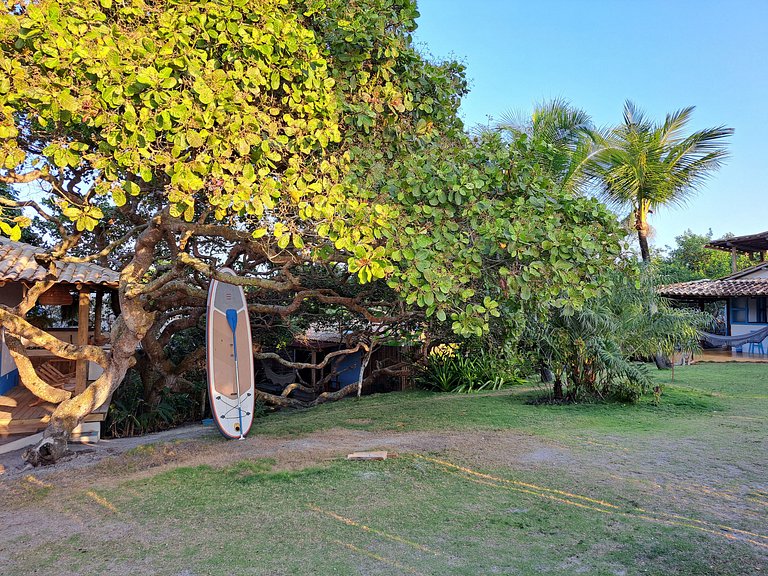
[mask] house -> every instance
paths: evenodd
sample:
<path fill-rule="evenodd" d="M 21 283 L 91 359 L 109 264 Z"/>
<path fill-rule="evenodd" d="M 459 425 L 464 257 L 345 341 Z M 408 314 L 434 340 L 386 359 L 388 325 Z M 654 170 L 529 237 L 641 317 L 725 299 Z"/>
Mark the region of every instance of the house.
<path fill-rule="evenodd" d="M 39 262 L 46 251 L 31 245 L 0 238 L 0 304 L 13 307 L 20 303 L 28 289 L 36 283 L 45 280 L 54 281 L 53 286 L 38 298 L 38 305 L 26 316 L 29 322 L 64 341 L 80 345 L 88 343 L 102 345 L 109 339 L 102 329 L 107 317 L 104 313 L 104 296 L 117 290 L 119 277 L 118 273 L 93 263 L 51 262 L 49 266 L 43 266 Z M 18 372 L 5 345 L 4 331 L 0 326 L 0 443 L 10 435 L 34 433 L 45 428 L 55 407 L 52 403 L 41 402 L 19 382 Z M 101 367 L 94 363 L 85 361 L 72 361 L 55 357 L 48 350 L 27 346 L 27 353 L 39 376 L 52 385 L 65 387 L 78 394 L 102 373 Z M 89 415 L 73 435 L 74 440 L 99 440 L 99 422 L 104 420 L 108 406 L 104 405 Z"/>
<path fill-rule="evenodd" d="M 724 306 L 723 330 L 726 336 L 736 337 L 752 333 L 759 334 L 759 329 L 768 328 L 768 263 L 765 258 L 768 247 L 768 231 L 758 234 L 723 239 L 710 242 L 706 247 L 730 252 L 732 256 L 732 274 L 716 280 L 705 279 L 662 286 L 658 291 L 661 295 L 683 303 L 695 304 L 701 307 L 708 302 L 721 302 Z M 733 350 L 761 354 L 765 354 L 768 349 L 768 334 L 762 340 L 734 346 Z M 757 255 L 759 262 L 755 265 L 740 271 L 736 271 L 736 258 L 739 253 L 744 253 L 753 257 Z"/>

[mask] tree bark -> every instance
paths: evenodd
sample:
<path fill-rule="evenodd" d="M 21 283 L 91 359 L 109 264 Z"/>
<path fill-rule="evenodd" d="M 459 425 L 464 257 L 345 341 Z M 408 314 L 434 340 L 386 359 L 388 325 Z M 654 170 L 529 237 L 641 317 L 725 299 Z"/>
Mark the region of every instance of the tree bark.
<path fill-rule="evenodd" d="M 648 238 L 649 226 L 647 220 L 647 216 L 649 207 L 646 201 L 641 201 L 641 205 L 636 212 L 636 227 L 641 254 L 642 261 L 645 263 L 650 263 L 650 252 L 648 242 Z"/>
<path fill-rule="evenodd" d="M 374 345 L 373 342 L 370 346 L 366 346 L 363 354 L 361 358 L 361 365 L 360 372 L 358 376 L 357 389 L 357 398 L 361 397 L 362 389 L 363 388 L 364 374 L 369 362 L 374 349 Z"/>
<path fill-rule="evenodd" d="M 647 237 L 647 232 L 638 230 L 638 239 L 640 247 L 642 260 L 645 264 L 650 262 L 650 254 L 648 242 Z"/>
<path fill-rule="evenodd" d="M 554 377 L 553 392 L 555 400 L 564 400 L 564 392 L 561 375 L 559 374 Z"/>
<path fill-rule="evenodd" d="M 641 207 L 637 212 L 637 220 L 635 226 L 637 230 L 637 241 L 640 246 L 640 256 L 643 260 L 643 262 L 647 263 L 651 261 L 651 252 L 648 246 L 648 227 L 647 212 L 644 212 Z"/>
<path fill-rule="evenodd" d="M 22 384 L 39 399 L 56 404 L 61 402 L 71 397 L 71 393 L 63 389 L 52 387 L 38 376 L 24 348 L 18 338 L 6 333 L 5 340 L 6 344 L 19 372 L 19 378 Z"/>
<path fill-rule="evenodd" d="M 135 353 L 142 339 L 154 323 L 155 314 L 144 309 L 140 298 L 132 298 L 127 295 L 132 291 L 137 291 L 145 274 L 153 263 L 156 244 L 160 241 L 163 233 L 155 226 L 150 226 L 138 237 L 133 260 L 121 271 L 119 296 L 122 313 L 114 323 L 111 336 L 112 347 L 104 373 L 82 393 L 59 404 L 52 414 L 48 427 L 44 430 L 42 440 L 23 454 L 22 458 L 32 465 L 53 464 L 66 453 L 67 443 L 73 429 L 79 425 L 87 415 L 105 403 L 123 380 L 128 370 L 135 362 Z"/>

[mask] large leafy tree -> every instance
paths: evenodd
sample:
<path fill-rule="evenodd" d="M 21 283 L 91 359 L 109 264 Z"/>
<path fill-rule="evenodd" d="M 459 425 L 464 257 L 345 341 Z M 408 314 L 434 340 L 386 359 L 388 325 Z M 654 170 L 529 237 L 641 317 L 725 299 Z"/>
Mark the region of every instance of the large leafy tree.
<path fill-rule="evenodd" d="M 654 123 L 631 102 L 627 101 L 624 108 L 623 123 L 611 131 L 597 162 L 590 166 L 605 201 L 616 208 L 629 211 L 637 234 L 643 261 L 650 262 L 648 242 L 648 214 L 660 206 L 684 204 L 694 195 L 700 185 L 718 169 L 727 155 L 726 140 L 734 131 L 723 126 L 700 130 L 686 136 L 685 131 L 693 113 L 694 107 L 688 107 L 667 115 L 663 123 Z"/>
<path fill-rule="evenodd" d="M 572 312 L 601 290 L 598 270 L 617 255 L 616 221 L 600 203 L 560 190 L 536 162 L 545 149 L 531 142 L 506 143 L 494 136 L 470 144 L 455 113 L 466 86 L 460 65 L 426 62 L 410 45 L 417 10 L 410 0 L 234 0 L 145 2 L 141 0 L 43 0 L 3 7 L 0 27 L 0 180 L 9 184 L 36 182 L 46 199 L 28 206 L 50 222 L 58 242 L 50 254 L 63 260 L 88 261 L 107 259 L 120 270 L 119 310 L 109 354 L 94 346 L 64 346 L 29 324 L 24 317 L 48 285 L 41 283 L 14 309 L 0 307 L 0 316 L 25 384 L 43 399 L 60 401 L 62 396 L 37 377 L 18 339 L 24 337 L 65 358 L 97 361 L 106 371 L 82 393 L 58 404 L 42 442 L 29 454 L 32 461 L 58 458 L 72 428 L 91 410 L 103 403 L 122 381 L 140 345 L 155 370 L 172 383 L 200 362 L 202 349 L 179 361 L 166 353 L 175 333 L 197 328 L 211 276 L 246 286 L 257 335 L 254 355 L 270 357 L 261 347 L 277 325 L 290 328 L 296 315 L 332 318 L 361 335 L 349 348 L 369 351 L 380 334 L 417 334 L 441 324 L 461 335 L 482 335 L 499 315 L 500 302 L 540 298 L 544 304 Z M 20 202 L 2 196 L 3 217 L 17 218 Z M 217 271 L 223 262 L 241 273 L 234 278 Z"/>

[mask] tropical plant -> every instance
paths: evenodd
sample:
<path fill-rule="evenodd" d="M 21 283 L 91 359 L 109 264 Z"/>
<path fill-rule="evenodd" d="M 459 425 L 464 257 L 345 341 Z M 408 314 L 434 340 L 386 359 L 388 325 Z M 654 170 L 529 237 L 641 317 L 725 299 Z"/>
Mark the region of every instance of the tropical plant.
<path fill-rule="evenodd" d="M 469 393 L 498 390 L 505 387 L 525 382 L 523 367 L 516 356 L 508 353 L 496 354 L 466 346 L 459 347 L 443 347 L 434 351 L 428 356 L 426 364 L 419 375 L 417 383 L 423 388 L 440 392 Z"/>
<path fill-rule="evenodd" d="M 696 311 L 675 308 L 657 294 L 655 278 L 649 269 L 639 270 L 629 267 L 606 273 L 614 289 L 592 300 L 583 308 L 570 315 L 557 311 L 546 317 L 532 317 L 523 341 L 535 347 L 540 364 L 550 368 L 554 376 L 554 398 L 576 400 L 587 398 L 614 399 L 633 401 L 650 388 L 651 380 L 644 362 L 659 354 L 670 356 L 676 351 L 693 351 L 699 348 L 698 329 L 705 327 L 710 320 L 708 316 Z"/>
<path fill-rule="evenodd" d="M 726 139 L 733 133 L 732 129 L 721 126 L 699 130 L 685 137 L 684 133 L 695 107 L 688 107 L 667 115 L 665 121 L 659 124 L 653 122 L 631 102 L 627 101 L 624 107 L 623 123 L 609 133 L 600 152 L 589 166 L 590 177 L 596 181 L 603 199 L 610 206 L 630 212 L 637 234 L 643 262 L 650 262 L 648 242 L 648 213 L 661 206 L 685 204 L 712 173 L 718 169 L 727 156 Z"/>
<path fill-rule="evenodd" d="M 545 143 L 550 151 L 539 158 L 543 165 L 558 185 L 562 188 L 571 191 L 579 190 L 586 182 L 587 168 L 591 160 L 600 150 L 599 144 L 602 140 L 592 123 L 590 116 L 584 111 L 573 106 L 563 98 L 537 103 L 529 117 L 519 113 L 507 113 L 491 129 L 511 138 L 524 134 L 533 140 Z"/>
<path fill-rule="evenodd" d="M 200 403 L 194 400 L 199 396 L 199 390 L 192 389 L 185 391 L 172 390 L 168 388 L 161 390 L 153 402 L 147 402 L 144 397 L 144 387 L 136 371 L 130 370 L 126 378 L 126 382 L 116 391 L 108 410 L 105 427 L 107 437 L 125 437 L 160 431 L 187 422 L 195 420 L 199 421 L 202 416 L 199 409 Z"/>

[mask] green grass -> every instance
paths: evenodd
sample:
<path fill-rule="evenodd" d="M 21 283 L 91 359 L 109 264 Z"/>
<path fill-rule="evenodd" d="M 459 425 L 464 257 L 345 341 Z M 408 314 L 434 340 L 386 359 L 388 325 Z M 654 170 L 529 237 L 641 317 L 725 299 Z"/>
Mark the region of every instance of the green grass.
<path fill-rule="evenodd" d="M 768 477 L 765 464 L 768 453 L 768 365 L 696 365 L 669 372 L 654 375 L 666 390 L 658 407 L 649 398 L 633 406 L 597 403 L 568 406 L 528 405 L 534 392 L 517 391 L 477 396 L 451 396 L 416 392 L 376 396 L 327 405 L 311 411 L 276 414 L 255 423 L 253 442 L 272 436 L 318 434 L 333 428 L 365 429 L 383 435 L 392 431 L 464 434 L 472 441 L 448 453 L 408 453 L 383 462 L 331 461 L 297 470 L 280 470 L 280 459 L 231 460 L 224 467 L 184 466 L 126 477 L 106 485 L 35 496 L 30 508 L 61 517 L 61 530 L 42 529 L 32 538 L 20 535 L 0 544 L 0 554 L 9 560 L 3 574 L 154 574 L 172 576 L 248 574 L 335 574 L 344 575 L 455 574 L 724 575 L 763 574 L 768 566 Z M 133 457 L 155 456 L 157 451 L 141 448 Z"/>
<path fill-rule="evenodd" d="M 395 394 L 382 394 L 323 405 L 307 411 L 288 413 L 278 413 L 256 421 L 252 433 L 268 435 L 301 435 L 335 427 L 376 431 L 437 430 L 448 427 L 454 429 L 516 429 L 549 436 L 559 436 L 571 429 L 589 428 L 603 432 L 634 432 L 655 431 L 660 427 L 677 426 L 689 419 L 710 414 L 723 408 L 723 401 L 708 391 L 692 387 L 668 386 L 662 402 L 656 406 L 651 397 L 644 397 L 638 404 L 590 403 L 571 405 L 530 405 L 531 400 L 545 393 L 545 390 L 521 392 L 513 388 L 504 392 L 472 395 L 442 394 L 418 391 Z"/>

